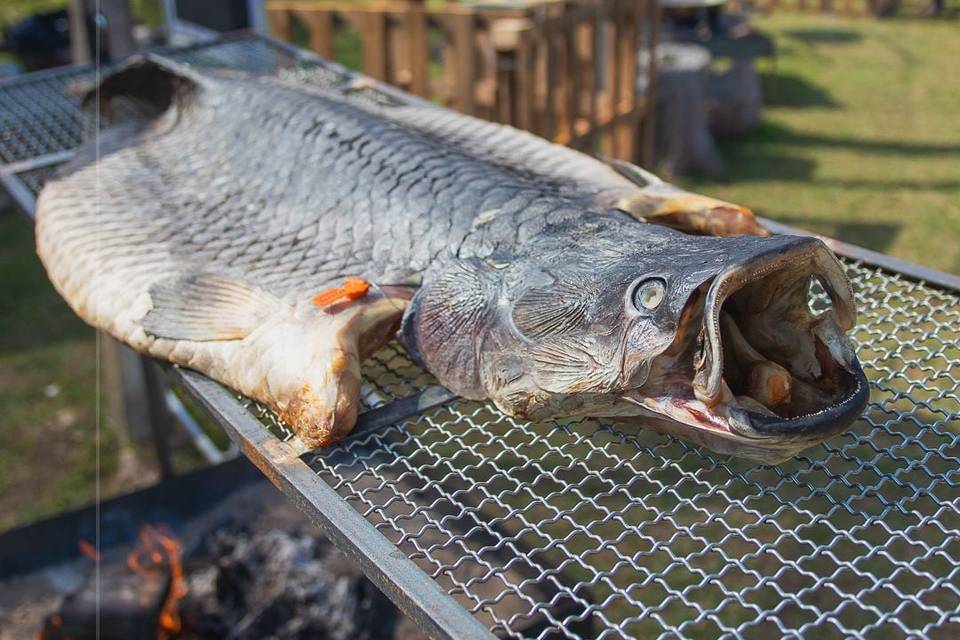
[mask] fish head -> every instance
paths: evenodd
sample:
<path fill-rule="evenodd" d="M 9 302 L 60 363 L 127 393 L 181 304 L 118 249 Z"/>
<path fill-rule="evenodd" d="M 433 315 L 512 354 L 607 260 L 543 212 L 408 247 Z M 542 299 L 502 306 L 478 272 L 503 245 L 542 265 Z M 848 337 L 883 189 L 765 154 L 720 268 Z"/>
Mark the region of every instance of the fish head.
<path fill-rule="evenodd" d="M 779 461 L 843 429 L 863 411 L 869 390 L 847 333 L 854 326 L 856 310 L 851 287 L 839 262 L 819 239 L 800 237 L 695 237 L 657 226 L 582 221 L 537 237 L 515 255 L 477 259 L 469 270 L 477 280 L 463 291 L 455 284 L 446 288 L 440 305 L 448 310 L 439 339 L 418 352 L 440 381 L 466 397 L 491 398 L 505 413 L 533 420 L 572 416 L 609 417 L 638 423 L 729 453 L 766 462 Z M 826 292 L 831 308 L 818 313 L 809 306 L 810 287 L 816 281 Z M 462 324 L 452 317 L 465 308 L 473 324 Z M 454 358 L 430 358 L 439 351 L 459 354 Z"/>

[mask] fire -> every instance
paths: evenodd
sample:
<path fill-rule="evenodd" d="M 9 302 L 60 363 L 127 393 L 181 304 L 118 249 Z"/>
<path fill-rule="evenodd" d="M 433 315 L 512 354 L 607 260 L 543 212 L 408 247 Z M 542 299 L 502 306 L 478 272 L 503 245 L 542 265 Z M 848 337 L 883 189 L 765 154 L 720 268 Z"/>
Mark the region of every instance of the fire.
<path fill-rule="evenodd" d="M 127 565 L 133 572 L 142 574 L 165 570 L 168 566 L 172 579 L 170 591 L 163 605 L 159 620 L 160 631 L 158 636 L 161 640 L 177 634 L 181 628 L 181 621 L 178 609 L 178 603 L 187 593 L 182 564 L 182 547 L 176 538 L 151 525 L 144 525 L 139 534 L 139 544 L 127 557 Z"/>
<path fill-rule="evenodd" d="M 101 555 L 94 545 L 83 539 L 79 539 L 77 544 L 80 551 L 84 556 L 92 560 L 99 562 L 101 558 Z"/>

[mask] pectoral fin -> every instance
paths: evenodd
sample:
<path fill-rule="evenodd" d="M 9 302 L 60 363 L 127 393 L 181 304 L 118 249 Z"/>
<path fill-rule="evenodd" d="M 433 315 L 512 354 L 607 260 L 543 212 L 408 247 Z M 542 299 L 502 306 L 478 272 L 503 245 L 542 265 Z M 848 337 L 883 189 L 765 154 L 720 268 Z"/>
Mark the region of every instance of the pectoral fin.
<path fill-rule="evenodd" d="M 141 322 L 147 334 L 160 338 L 195 341 L 222 341 L 243 339 L 262 323 L 269 315 L 275 312 L 280 304 L 279 300 L 267 292 L 243 282 L 214 274 L 196 273 L 161 282 L 151 287 L 149 292 L 153 306 Z"/>
<path fill-rule="evenodd" d="M 635 193 L 625 196 L 615 203 L 615 207 L 647 222 L 671 227 L 694 234 L 720 236 L 743 235 L 768 236 L 769 232 L 758 222 L 750 209 L 734 204 L 685 191 L 632 164 L 619 160 L 603 158 L 606 162 L 620 174 L 639 187 Z"/>
<path fill-rule="evenodd" d="M 492 269 L 478 259 L 454 261 L 446 270 L 427 281 L 414 298 L 404 317 L 399 336 L 401 342 L 409 354 L 433 373 L 442 384 L 460 395 L 470 398 L 483 398 L 485 393 L 480 373 L 481 366 L 478 349 L 489 317 L 495 311 L 498 283 Z"/>

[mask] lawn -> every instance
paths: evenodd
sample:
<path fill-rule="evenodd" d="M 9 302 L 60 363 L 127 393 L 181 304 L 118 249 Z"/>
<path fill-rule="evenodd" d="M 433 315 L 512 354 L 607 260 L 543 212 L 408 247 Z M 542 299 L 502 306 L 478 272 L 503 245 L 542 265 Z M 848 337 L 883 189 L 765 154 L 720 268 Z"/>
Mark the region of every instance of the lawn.
<path fill-rule="evenodd" d="M 777 61 L 761 63 L 768 106 L 761 127 L 744 138 L 721 142 L 727 172 L 719 180 L 686 180 L 688 187 L 749 206 L 769 217 L 946 271 L 960 272 L 960 66 L 960 26 L 956 21 L 907 19 L 875 20 L 789 15 L 756 18 L 755 25 L 774 37 L 778 50 Z"/>
<path fill-rule="evenodd" d="M 686 186 L 753 207 L 762 214 L 941 269 L 960 272 L 960 78 L 955 62 L 960 56 L 957 22 L 902 19 L 879 21 L 790 16 L 757 18 L 756 24 L 777 39 L 778 64 L 762 63 L 769 104 L 762 127 L 747 137 L 721 143 L 728 172 L 719 179 L 687 179 Z M 29 226 L 8 209 L 0 212 L 0 530 L 93 500 L 95 474 L 95 345 L 92 331 L 80 322 L 52 290 L 34 253 Z M 131 459 L 139 482 L 149 482 L 150 456 L 133 457 L 119 446 L 110 428 L 101 429 L 103 493 L 110 494 L 131 486 Z M 13 10 L 33 3 L 19 1 L 3 8 Z"/>

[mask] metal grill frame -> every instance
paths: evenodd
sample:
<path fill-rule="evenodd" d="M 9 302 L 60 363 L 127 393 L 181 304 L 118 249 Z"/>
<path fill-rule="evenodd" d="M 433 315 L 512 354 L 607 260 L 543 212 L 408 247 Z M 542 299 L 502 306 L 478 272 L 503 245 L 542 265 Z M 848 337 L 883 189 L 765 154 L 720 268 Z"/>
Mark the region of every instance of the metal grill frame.
<path fill-rule="evenodd" d="M 904 298 L 913 320 L 931 321 L 933 329 L 894 326 L 884 335 L 889 318 L 879 316 L 866 338 L 891 344 L 893 354 L 918 353 L 916 366 L 926 376 L 900 390 L 894 381 L 908 369 L 874 368 L 872 406 L 889 418 L 875 426 L 892 445 L 875 443 L 876 430 L 853 429 L 830 444 L 777 467 L 751 467 L 667 437 L 641 433 L 596 421 L 527 425 L 501 415 L 488 406 L 454 399 L 394 350 L 383 353 L 365 367 L 367 411 L 343 446 L 308 452 L 272 417 L 197 372 L 171 368 L 172 381 L 194 396 L 256 466 L 429 635 L 442 638 L 520 637 L 723 636 L 801 636 L 817 632 L 866 637 L 895 632 L 904 637 L 932 636 L 940 629 L 960 630 L 960 551 L 950 546 L 960 537 L 960 398 L 960 364 L 951 357 L 960 337 L 960 278 L 826 238 L 866 288 L 858 294 L 876 310 L 888 301 Z M 53 145 L 27 138 L 19 157 L 0 137 L 0 182 L 23 211 L 32 217 L 35 194 L 45 174 L 72 154 L 61 126 L 56 123 Z M 370 94 L 370 98 L 426 103 L 284 44 L 256 36 L 239 35 L 168 52 L 176 56 L 216 54 L 233 45 L 263 47 L 308 74 L 318 70 L 336 76 L 339 89 Z M 882 546 L 849 559 L 834 551 L 844 538 L 875 524 L 922 549 L 908 563 Z M 802 538 L 779 523 L 793 512 L 810 515 L 810 522 L 833 532 L 833 540 L 794 560 L 780 546 Z M 857 628 L 845 619 L 845 602 L 828 611 L 803 601 L 819 588 L 854 597 L 857 608 L 877 618 Z M 0 83 L 0 109 L 16 88 L 85 76 L 91 67 L 72 67 Z M 868 601 L 870 585 L 850 594 L 837 589 L 844 572 L 877 588 L 892 586 L 898 602 L 890 611 Z M 784 591 L 778 581 L 790 571 L 813 583 L 796 594 Z M 911 606 L 940 617 L 920 628 L 901 621 Z M 758 625 L 723 621 L 724 606 L 757 614 Z M 892 566 L 886 579 L 857 566 L 862 558 L 880 558 Z M 750 564 L 759 556 L 772 553 L 779 568 L 771 577 Z M 886 518 L 902 513 L 917 515 L 919 522 L 903 529 L 888 526 Z M 857 505 L 856 491 L 880 497 L 879 515 Z M 767 588 L 784 600 L 769 609 L 749 599 Z M 804 567 L 805 562 L 831 556 L 835 572 L 828 575 Z M 834 513 L 865 518 L 860 530 L 831 523 Z M 759 548 L 731 557 L 731 539 L 752 539 Z M 910 591 L 894 583 L 903 575 L 922 578 L 931 584 Z M 911 538 L 911 532 L 933 525 L 940 544 Z M 712 553 L 724 559 L 722 568 L 712 573 L 697 565 Z M 922 566 L 938 558 L 954 566 L 944 577 Z M 678 588 L 669 577 L 679 569 L 700 580 Z M 783 622 L 790 606 L 811 620 L 794 626 Z M 658 606 L 646 606 L 643 594 L 658 589 L 666 592 Z M 712 588 L 721 600 L 712 608 L 696 599 Z M 891 483 L 908 494 L 892 502 L 882 491 Z M 932 495 L 936 509 L 923 512 L 909 506 Z M 764 532 L 774 526 L 774 539 L 757 542 L 746 532 Z M 665 522 L 674 534 L 661 541 L 653 529 Z M 593 546 L 579 553 L 567 548 L 582 537 Z M 632 521 L 633 508 L 651 511 L 651 520 Z M 881 470 L 888 459 L 906 462 L 892 474 Z M 628 535 L 650 543 L 653 548 L 637 552 Z M 707 508 L 722 494 L 727 503 L 720 514 Z M 687 507 L 701 513 L 693 524 L 683 524 Z M 704 548 L 677 553 L 688 538 Z M 776 232 L 807 233 L 767 221 Z M 918 469 L 931 479 L 925 487 L 914 482 Z M 636 576 L 636 582 L 623 586 L 621 570 Z M 936 447 L 922 439 L 932 433 L 943 441 Z M 599 568 L 597 558 L 610 556 L 611 567 Z M 873 486 L 858 478 L 861 473 L 877 477 Z M 757 582 L 738 591 L 744 575 Z M 634 481 L 650 487 L 645 495 L 634 489 Z M 717 524 L 728 530 L 712 536 L 708 530 Z M 949 604 L 928 604 L 930 593 Z M 743 485 L 746 497 L 726 493 Z M 774 509 L 772 516 L 758 511 L 764 504 Z M 584 507 L 592 518 L 572 516 Z M 74 108 L 68 100 L 51 111 Z"/>

